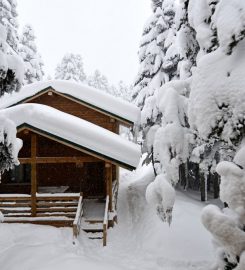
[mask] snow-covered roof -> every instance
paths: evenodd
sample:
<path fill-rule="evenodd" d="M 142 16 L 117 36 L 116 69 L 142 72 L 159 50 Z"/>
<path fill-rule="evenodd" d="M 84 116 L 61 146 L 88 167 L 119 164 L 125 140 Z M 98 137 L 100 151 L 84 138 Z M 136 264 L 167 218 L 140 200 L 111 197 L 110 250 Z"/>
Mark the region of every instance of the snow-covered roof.
<path fill-rule="evenodd" d="M 21 104 L 6 109 L 0 110 L 0 115 L 6 116 L 15 123 L 17 127 L 26 126 L 35 131 L 37 131 L 43 135 L 47 134 L 59 140 L 67 143 L 91 154 L 113 162 L 124 167 L 132 169 L 136 167 L 138 164 L 141 154 L 140 146 L 131 142 L 120 136 L 96 125 L 74 116 L 45 105 L 27 103 L 29 104 Z"/>
<path fill-rule="evenodd" d="M 58 93 L 60 93 L 92 107 L 100 111 L 111 115 L 122 120 L 122 121 L 130 123 L 135 123 L 139 121 L 140 117 L 140 112 L 139 108 L 132 104 L 121 99 L 106 93 L 101 90 L 88 86 L 84 84 L 80 84 L 69 81 L 55 80 L 46 81 L 38 82 L 24 86 L 19 92 L 11 94 L 5 94 L 0 100 L 0 108 L 6 108 L 23 102 L 42 92 L 44 92 L 50 88 L 51 88 Z"/>

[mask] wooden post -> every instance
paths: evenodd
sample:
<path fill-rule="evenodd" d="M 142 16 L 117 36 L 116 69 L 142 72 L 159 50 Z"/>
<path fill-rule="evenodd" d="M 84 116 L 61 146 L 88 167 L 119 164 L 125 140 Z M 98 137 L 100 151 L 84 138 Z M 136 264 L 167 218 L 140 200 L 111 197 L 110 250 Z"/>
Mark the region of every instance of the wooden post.
<path fill-rule="evenodd" d="M 106 166 L 106 183 L 107 191 L 107 195 L 109 195 L 109 211 L 112 211 L 112 201 L 113 197 L 112 192 L 112 167 L 110 163 L 106 163 L 105 168 Z"/>
<path fill-rule="evenodd" d="M 37 139 L 36 134 L 33 134 L 32 132 L 31 137 L 31 213 L 34 218 L 36 215 L 36 201 L 37 203 L 36 196 L 37 188 L 36 165 L 36 161 L 37 143 Z"/>

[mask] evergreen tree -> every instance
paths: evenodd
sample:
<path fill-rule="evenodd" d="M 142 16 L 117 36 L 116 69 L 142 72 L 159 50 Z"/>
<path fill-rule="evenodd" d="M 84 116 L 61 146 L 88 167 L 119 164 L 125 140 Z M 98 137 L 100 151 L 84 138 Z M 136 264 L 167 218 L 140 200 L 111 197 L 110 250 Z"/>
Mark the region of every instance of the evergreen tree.
<path fill-rule="evenodd" d="M 61 63 L 57 66 L 55 73 L 55 79 L 65 80 L 69 80 L 77 82 L 85 82 L 86 78 L 86 76 L 83 67 L 83 63 L 81 55 L 77 54 L 69 53 L 67 53 L 62 59 Z"/>
<path fill-rule="evenodd" d="M 118 84 L 118 96 L 127 101 L 131 101 L 132 99 L 132 90 L 133 92 L 132 86 L 129 86 L 125 84 L 121 79 Z"/>
<path fill-rule="evenodd" d="M 164 52 L 162 46 L 162 41 L 160 38 L 167 27 L 163 19 L 163 12 L 161 8 L 153 4 L 153 13 L 147 22 L 144 28 L 139 50 L 139 59 L 140 65 L 138 73 L 135 80 L 134 87 L 134 92 L 133 97 L 137 105 L 141 108 L 143 108 L 146 97 L 153 94 L 152 91 L 150 92 L 149 85 L 153 80 L 155 78 L 157 82 L 155 87 L 161 86 L 163 82 L 163 77 L 161 69 L 163 61 Z"/>
<path fill-rule="evenodd" d="M 190 0 L 181 0 L 178 5 L 176 11 L 175 21 L 177 33 L 177 38 L 176 43 L 180 44 L 179 49 L 180 60 L 178 66 L 178 68 L 180 79 L 186 79 L 192 75 L 192 70 L 191 72 L 192 67 L 196 65 L 196 58 L 199 51 L 199 45 L 196 39 L 196 32 L 189 22 L 189 4 Z"/>
<path fill-rule="evenodd" d="M 10 52 L 13 54 L 12 49 L 16 54 L 18 50 L 18 36 L 17 31 L 18 27 L 17 18 L 16 6 L 17 6 L 16 0 L 0 0 L 0 23 L 5 26 L 7 34 L 7 38 L 6 39 L 7 43 L 11 48 Z"/>
<path fill-rule="evenodd" d="M 5 93 L 10 93 L 14 91 L 18 91 L 21 86 L 21 85 L 23 78 L 23 64 L 20 57 L 14 52 L 7 42 L 8 32 L 8 28 L 0 22 L 0 60 L 1 58 L 0 65 L 0 96 L 1 96 Z M 0 10 L 2 11 L 3 9 Z"/>
<path fill-rule="evenodd" d="M 20 39 L 20 47 L 19 52 L 25 64 L 25 69 L 24 84 L 29 84 L 43 79 L 44 72 L 43 69 L 43 62 L 41 58 L 41 57 L 37 51 L 37 48 L 35 42 L 36 37 L 35 37 L 33 29 L 30 25 L 29 25 L 24 26 L 24 27 L 22 35 Z"/>
<path fill-rule="evenodd" d="M 105 75 L 101 74 L 101 72 L 100 71 L 96 69 L 93 75 L 88 77 L 87 81 L 88 85 L 98 89 L 102 90 L 106 92 L 109 92 L 109 84 L 107 79 Z"/>

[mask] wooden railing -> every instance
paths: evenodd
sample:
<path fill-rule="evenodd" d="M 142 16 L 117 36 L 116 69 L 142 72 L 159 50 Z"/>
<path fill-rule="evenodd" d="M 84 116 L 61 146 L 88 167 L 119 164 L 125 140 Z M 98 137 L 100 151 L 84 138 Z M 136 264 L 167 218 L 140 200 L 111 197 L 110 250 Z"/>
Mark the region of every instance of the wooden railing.
<path fill-rule="evenodd" d="M 31 215 L 31 197 L 30 195 L 20 194 L 1 194 L 0 197 L 0 210 L 4 215 L 4 216 L 17 218 L 25 216 L 26 217 L 30 217 Z"/>
<path fill-rule="evenodd" d="M 83 212 L 83 199 L 82 194 L 81 192 L 79 199 L 77 209 L 76 215 L 73 223 L 73 237 L 76 238 L 77 238 L 80 232 L 81 228 L 81 224 Z"/>
<path fill-rule="evenodd" d="M 33 202 L 30 195 L 18 194 L 12 194 L 0 195 L 0 211 L 4 214 L 5 218 L 5 222 L 16 222 L 25 223 L 44 224 L 51 225 L 59 227 L 69 226 L 73 227 L 73 222 L 76 216 L 78 206 L 81 195 L 80 193 L 66 193 L 52 194 L 46 193 L 48 194 L 36 194 L 35 201 L 35 215 L 33 215 L 32 206 L 33 208 Z"/>
<path fill-rule="evenodd" d="M 103 246 L 106 246 L 107 242 L 107 231 L 108 227 L 109 213 L 109 195 L 107 195 L 106 199 L 105 210 L 103 224 Z"/>
<path fill-rule="evenodd" d="M 76 213 L 80 194 L 78 193 L 59 193 L 61 194 L 58 193 L 54 194 L 37 194 L 36 199 L 36 217 L 51 217 L 53 216 L 60 217 L 75 218 Z"/>
<path fill-rule="evenodd" d="M 115 180 L 113 186 L 113 193 L 112 191 L 113 195 L 112 199 L 113 201 L 113 210 L 115 211 L 117 208 L 117 204 L 118 190 L 119 187 L 118 182 L 119 181 Z"/>

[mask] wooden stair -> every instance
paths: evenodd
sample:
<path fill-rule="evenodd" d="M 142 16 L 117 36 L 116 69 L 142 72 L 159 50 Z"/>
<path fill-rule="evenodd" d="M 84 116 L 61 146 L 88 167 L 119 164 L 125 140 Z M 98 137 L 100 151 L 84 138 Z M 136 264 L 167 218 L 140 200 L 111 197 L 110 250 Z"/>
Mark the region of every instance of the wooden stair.
<path fill-rule="evenodd" d="M 43 225 L 49 225 L 57 227 L 72 227 L 73 229 L 74 243 L 81 230 L 87 233 L 88 238 L 93 239 L 103 239 L 103 244 L 105 247 L 107 240 L 107 232 L 109 225 L 109 196 L 107 196 L 105 200 L 98 199 L 97 204 L 95 199 L 89 199 L 85 200 L 85 207 L 82 194 L 72 194 L 64 193 L 62 194 L 37 194 L 36 196 L 35 215 L 33 215 L 32 203 L 30 195 L 19 195 L 14 194 L 10 195 L 0 195 L 0 211 L 4 214 L 4 223 L 27 223 Z M 91 216 L 87 213 L 95 211 L 95 215 Z M 87 207 L 86 205 L 87 200 Z"/>

